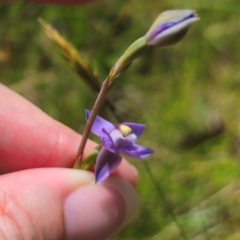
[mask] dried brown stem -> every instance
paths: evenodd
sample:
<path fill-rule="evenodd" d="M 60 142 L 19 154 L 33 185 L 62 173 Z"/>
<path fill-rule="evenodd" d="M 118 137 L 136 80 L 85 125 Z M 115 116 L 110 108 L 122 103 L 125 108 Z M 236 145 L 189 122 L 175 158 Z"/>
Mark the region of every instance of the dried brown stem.
<path fill-rule="evenodd" d="M 75 164 L 79 168 L 81 168 L 81 166 L 83 154 L 84 149 L 90 132 L 93 124 L 96 117 L 99 112 L 102 105 L 109 90 L 108 79 L 108 77 L 102 84 L 102 86 L 97 98 L 92 109 L 90 116 L 88 120 L 82 136 L 82 139 L 79 147 Z"/>

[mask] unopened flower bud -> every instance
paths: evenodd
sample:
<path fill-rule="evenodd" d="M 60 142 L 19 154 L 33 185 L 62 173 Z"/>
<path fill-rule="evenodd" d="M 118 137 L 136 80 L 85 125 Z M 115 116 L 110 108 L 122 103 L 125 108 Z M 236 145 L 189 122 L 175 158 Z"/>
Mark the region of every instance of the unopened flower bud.
<path fill-rule="evenodd" d="M 200 20 L 200 18 L 195 14 L 197 13 L 193 10 L 169 10 L 171 11 L 166 11 L 160 14 L 153 24 L 150 29 L 145 36 L 146 38 L 147 43 L 149 46 L 158 47 L 168 46 L 176 43 L 182 39 L 185 35 L 191 26 L 191 25 Z"/>

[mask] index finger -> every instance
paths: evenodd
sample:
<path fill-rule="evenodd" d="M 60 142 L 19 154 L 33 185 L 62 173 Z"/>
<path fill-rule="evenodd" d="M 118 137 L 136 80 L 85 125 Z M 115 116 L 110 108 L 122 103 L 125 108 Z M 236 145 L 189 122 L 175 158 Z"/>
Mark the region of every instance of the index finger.
<path fill-rule="evenodd" d="M 71 129 L 50 117 L 34 105 L 22 97 L 1 84 L 0 85 L 0 173 L 6 173 L 30 168 L 51 167 L 72 167 L 75 161 L 78 148 L 82 136 L 78 134 Z M 131 183 L 135 185 L 136 177 L 136 172 L 132 166 L 124 159 L 114 174 L 127 180 Z M 84 152 L 83 159 L 97 144 L 88 139 Z"/>
<path fill-rule="evenodd" d="M 31 168 L 55 166 L 62 167 L 70 167 L 73 165 L 81 136 L 66 126 L 53 119 L 22 97 L 1 84 L 0 85 L 0 131 L 1 135 L 0 142 L 0 157 L 1 161 L 0 166 L 0 172 L 2 173 Z M 85 154 L 95 147 L 97 145 L 89 140 L 86 146 Z"/>

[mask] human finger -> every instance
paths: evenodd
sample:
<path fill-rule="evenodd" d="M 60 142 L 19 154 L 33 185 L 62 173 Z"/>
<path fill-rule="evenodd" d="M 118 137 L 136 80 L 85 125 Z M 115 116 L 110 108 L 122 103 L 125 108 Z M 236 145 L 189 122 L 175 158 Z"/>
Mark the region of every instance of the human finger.
<path fill-rule="evenodd" d="M 4 210 L 0 217 L 0 237 L 4 236 L 9 239 L 13 236 L 22 236 L 23 239 L 64 239 L 78 239 L 99 240 L 107 238 L 117 230 L 132 217 L 137 210 L 138 206 L 138 198 L 134 189 L 130 184 L 123 180 L 115 178 L 110 179 L 101 184 L 93 184 L 94 177 L 92 173 L 86 171 L 70 169 L 50 168 L 45 169 L 32 169 L 8 174 L 0 176 L 0 207 Z"/>
<path fill-rule="evenodd" d="M 77 151 L 81 138 L 81 136 L 66 126 L 55 120 L 28 101 L 22 97 L 1 84 L 0 85 L 0 130 L 1 134 L 0 143 L 0 154 L 1 158 L 0 169 L 0 173 L 10 172 L 24 169 L 42 167 L 69 167 L 73 166 L 76 156 Z M 96 146 L 96 144 L 89 140 L 85 149 L 84 156 Z"/>

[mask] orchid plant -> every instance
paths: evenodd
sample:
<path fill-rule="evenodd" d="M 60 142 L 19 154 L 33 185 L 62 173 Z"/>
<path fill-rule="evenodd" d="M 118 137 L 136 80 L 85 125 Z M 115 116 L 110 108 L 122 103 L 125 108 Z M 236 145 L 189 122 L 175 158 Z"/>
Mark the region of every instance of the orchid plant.
<path fill-rule="evenodd" d="M 92 91 L 99 94 L 91 111 L 86 110 L 86 115 L 87 123 L 83 133 L 81 142 L 78 151 L 74 168 L 83 169 L 89 169 L 95 164 L 95 182 L 98 183 L 103 181 L 108 178 L 121 162 L 122 158 L 121 154 L 139 159 L 144 159 L 153 153 L 153 149 L 142 146 L 136 144 L 137 140 L 141 137 L 145 128 L 144 124 L 124 122 L 115 126 L 110 122 L 98 116 L 100 109 L 104 102 L 119 123 L 121 122 L 119 117 L 111 100 L 107 95 L 116 79 L 129 68 L 133 61 L 144 53 L 149 48 L 170 46 L 180 41 L 185 36 L 189 29 L 195 22 L 199 21 L 199 18 L 194 10 L 173 10 L 167 11 L 160 14 L 145 35 L 133 42 L 122 55 L 111 69 L 108 76 L 101 86 L 99 80 L 89 66 L 87 62 L 82 59 L 77 49 L 68 41 L 58 33 L 58 31 L 41 19 L 39 21 L 48 37 L 59 47 L 62 53 L 67 59 L 71 66 L 81 77 Z M 178 227 L 183 239 L 187 239 L 185 233 L 168 204 L 161 189 L 156 182 L 146 161 L 144 161 L 144 166 L 156 189 L 163 204 L 168 211 L 172 219 Z M 86 142 L 91 131 L 99 137 L 101 142 L 99 146 L 94 149 L 82 162 L 82 157 Z"/>
<path fill-rule="evenodd" d="M 146 34 L 132 43 L 115 64 L 110 71 L 109 75 L 102 84 L 100 91 L 93 107 L 92 111 L 86 111 L 87 123 L 82 136 L 82 140 L 80 144 L 75 165 L 76 168 L 81 168 L 83 151 L 90 132 L 91 131 L 101 139 L 101 148 L 99 152 L 97 150 L 95 178 L 97 183 L 106 179 L 116 168 L 120 163 L 122 158 L 120 154 L 124 154 L 131 157 L 143 159 L 154 153 L 152 149 L 137 145 L 136 142 L 143 132 L 146 125 L 141 124 L 124 122 L 115 126 L 97 115 L 108 93 L 117 77 L 127 70 L 133 61 L 133 60 L 142 55 L 145 50 L 150 47 L 162 47 L 174 44 L 180 41 L 188 31 L 192 24 L 200 20 L 199 18 L 194 10 L 172 10 L 170 11 L 166 11 L 159 15 Z"/>
<path fill-rule="evenodd" d="M 137 145 L 136 142 L 143 132 L 145 127 L 143 124 L 125 122 L 115 126 L 111 123 L 98 116 L 101 107 L 104 102 L 113 110 L 113 106 L 107 95 L 116 79 L 124 72 L 125 72 L 135 59 L 140 56 L 150 47 L 163 47 L 172 45 L 178 42 L 185 36 L 189 29 L 195 22 L 199 21 L 199 18 L 194 10 L 173 10 L 166 11 L 159 15 L 146 34 L 135 41 L 131 44 L 111 69 L 107 77 L 101 86 L 93 73 L 87 63 L 82 60 L 77 50 L 54 29 L 42 20 L 39 20 L 45 32 L 48 36 L 61 50 L 64 55 L 69 61 L 71 65 L 76 71 L 86 82 L 93 91 L 100 91 L 91 112 L 86 110 L 87 123 L 83 133 L 81 142 L 79 147 L 74 168 L 83 168 L 82 163 L 82 157 L 86 142 L 91 131 L 101 139 L 100 151 L 96 149 L 84 160 L 84 169 L 87 169 L 96 163 L 96 183 L 100 182 L 106 179 L 116 168 L 120 163 L 122 158 L 120 154 L 124 154 L 135 158 L 144 159 L 154 152 L 152 149 Z M 115 117 L 119 119 L 114 111 Z"/>

